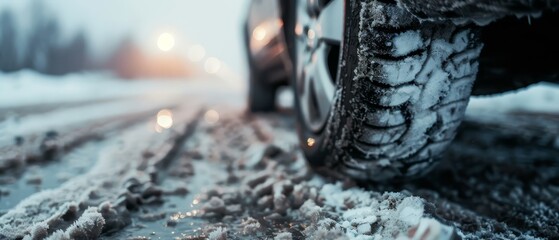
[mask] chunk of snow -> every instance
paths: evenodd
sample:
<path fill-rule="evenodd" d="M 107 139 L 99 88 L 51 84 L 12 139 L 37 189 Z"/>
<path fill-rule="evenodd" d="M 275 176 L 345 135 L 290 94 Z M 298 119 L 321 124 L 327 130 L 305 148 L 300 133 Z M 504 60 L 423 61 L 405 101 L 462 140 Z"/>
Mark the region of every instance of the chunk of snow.
<path fill-rule="evenodd" d="M 284 232 L 277 234 L 274 238 L 274 240 L 291 240 L 292 238 L 292 234 L 289 232 Z"/>
<path fill-rule="evenodd" d="M 394 46 L 396 47 L 396 51 L 395 54 L 399 56 L 407 55 L 408 54 L 421 48 L 423 45 L 424 40 L 422 39 L 421 34 L 420 32 L 416 30 L 417 31 L 407 31 L 402 33 L 395 37 L 394 42 Z"/>
<path fill-rule="evenodd" d="M 210 233 L 208 236 L 208 239 L 211 240 L 226 240 L 227 238 L 227 230 L 226 228 L 218 227 L 218 228 L 211 232 Z"/>
<path fill-rule="evenodd" d="M 395 233 L 405 234 L 412 227 L 418 224 L 424 215 L 423 200 L 417 197 L 409 196 L 399 193 L 386 193 L 382 194 L 364 190 L 354 187 L 346 190 L 342 189 L 341 183 L 324 185 L 320 192 L 320 198 L 322 198 L 324 206 L 320 211 L 325 211 L 324 215 L 332 216 L 337 215 L 342 218 L 335 224 L 344 230 L 346 236 L 352 239 L 373 239 L 373 235 L 381 236 L 381 238 L 393 238 Z M 372 229 L 373 224 L 380 227 Z M 314 204 L 306 202 L 305 205 L 312 205 Z"/>
<path fill-rule="evenodd" d="M 423 205 L 422 201 L 418 198 L 408 197 L 409 198 L 405 198 L 399 206 L 400 210 L 399 217 L 400 220 L 406 223 L 411 226 L 417 225 L 422 217 L 424 212 L 423 209 Z"/>

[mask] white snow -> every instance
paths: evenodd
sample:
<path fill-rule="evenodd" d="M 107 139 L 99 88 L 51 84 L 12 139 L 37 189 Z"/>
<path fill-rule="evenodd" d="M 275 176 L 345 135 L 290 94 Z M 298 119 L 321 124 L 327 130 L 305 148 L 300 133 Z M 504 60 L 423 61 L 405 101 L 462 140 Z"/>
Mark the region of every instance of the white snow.
<path fill-rule="evenodd" d="M 45 129 L 57 129 L 77 123 L 119 116 L 129 113 L 135 113 L 152 109 L 155 111 L 158 107 L 163 107 L 168 106 L 173 102 L 169 100 L 161 103 L 155 103 L 147 99 L 138 99 L 111 103 L 106 103 L 89 106 L 82 106 L 66 109 L 62 111 L 55 111 L 37 115 L 33 115 L 13 120 L 15 122 L 6 126 L 0 125 L 0 129 L 3 129 L 3 133 L 10 136 L 23 135 L 39 132 Z"/>
<path fill-rule="evenodd" d="M 172 130 L 159 133 L 142 125 L 137 126 L 121 134 L 102 150 L 96 163 L 86 174 L 73 178 L 55 189 L 43 190 L 23 200 L 16 206 L 0 217 L 0 235 L 12 238 L 22 237 L 32 232 L 42 233 L 43 231 L 35 225 L 42 226 L 44 222 L 51 227 L 57 226 L 57 222 L 62 221 L 65 214 L 79 215 L 79 211 L 86 211 L 65 232 L 57 231 L 51 237 L 55 239 L 91 239 L 99 236 L 104 219 L 96 208 L 83 209 L 88 206 L 100 206 L 105 213 L 110 206 L 106 201 L 119 202 L 121 187 L 127 181 L 133 178 L 140 182 L 146 183 L 150 181 L 150 176 L 141 171 L 142 166 L 152 167 L 162 160 L 171 149 L 171 145 L 178 134 L 183 134 L 186 128 L 186 124 L 178 124 Z M 182 123 L 190 122 L 197 112 L 197 108 L 184 108 L 175 115 L 177 122 Z M 145 152 L 157 153 L 150 157 L 145 157 Z M 119 218 L 126 218 L 127 214 L 121 214 Z M 78 230 L 85 228 L 85 232 Z"/>
<path fill-rule="evenodd" d="M 184 81 L 174 80 L 176 81 L 164 80 L 145 80 L 123 81 L 116 78 L 108 74 L 98 73 L 78 73 L 61 76 L 52 76 L 39 74 L 32 71 L 25 70 L 13 73 L 0 73 L 0 108 L 11 107 L 17 107 L 36 104 L 55 104 L 65 102 L 71 102 L 90 101 L 108 99 L 113 99 L 147 95 L 154 97 L 159 97 L 163 95 L 178 95 L 184 93 L 186 89 L 197 88 L 195 84 L 190 84 L 186 86 Z M 198 82 L 189 80 L 190 83 Z"/>
<path fill-rule="evenodd" d="M 284 232 L 277 234 L 274 238 L 274 240 L 291 240 L 292 238 L 292 234 L 289 232 Z"/>
<path fill-rule="evenodd" d="M 520 89 L 516 91 L 492 96 L 480 96 L 471 98 L 467 110 L 467 114 L 472 114 L 478 112 L 494 112 L 503 113 L 515 111 L 520 111 L 544 113 L 557 114 L 559 113 L 559 84 L 547 83 L 539 83 L 530 86 L 524 89 Z"/>
<path fill-rule="evenodd" d="M 355 187 L 345 190 L 342 189 L 341 183 L 324 185 L 320 191 L 320 197 L 324 199 L 324 207 L 314 207 L 314 202 L 308 201 L 301 207 L 301 211 L 313 213 L 317 215 L 322 215 L 322 212 L 333 208 L 326 216 L 338 215 L 342 218 L 334 224 L 343 230 L 348 238 L 353 239 L 373 239 L 373 235 L 377 236 L 383 239 L 394 238 L 394 234 L 407 235 L 407 231 L 413 227 L 417 226 L 424 217 L 423 199 L 417 197 L 409 196 L 399 193 L 386 193 L 382 194 L 363 190 Z M 380 226 L 373 231 L 372 225 Z"/>
<path fill-rule="evenodd" d="M 408 57 L 402 61 L 386 61 L 374 60 L 381 64 L 383 74 L 386 74 L 386 83 L 394 86 L 414 81 L 415 78 L 421 69 L 423 63 L 427 57 L 426 53 L 421 55 L 417 56 Z"/>
<path fill-rule="evenodd" d="M 125 81 L 102 73 L 79 73 L 62 76 L 49 76 L 26 70 L 8 74 L 0 73 L 0 139 L 0 145 L 11 144 L 15 136 L 26 136 L 30 134 L 43 134 L 48 131 L 57 131 L 102 120 L 108 120 L 119 117 L 159 110 L 159 108 L 168 108 L 178 104 L 193 104 L 192 99 L 203 99 L 209 104 L 227 99 L 227 103 L 241 105 L 245 102 L 240 96 L 241 92 L 228 82 L 218 79 L 209 78 L 204 81 L 199 79 L 167 80 L 150 79 Z M 47 112 L 41 112 L 44 108 Z"/>
<path fill-rule="evenodd" d="M 226 228 L 218 227 L 218 228 L 211 232 L 210 233 L 208 237 L 209 240 L 226 240 L 227 238 L 227 230 Z"/>
<path fill-rule="evenodd" d="M 290 108 L 294 108 L 294 104 L 295 98 L 291 85 L 287 87 L 280 87 L 277 91 L 277 95 L 276 99 L 278 107 L 287 109 Z"/>
<path fill-rule="evenodd" d="M 251 217 L 248 218 L 243 220 L 241 224 L 242 230 L 243 228 L 242 232 L 243 234 L 248 235 L 255 233 L 259 228 L 260 230 L 261 225 L 257 220 Z"/>
<path fill-rule="evenodd" d="M 322 213 L 322 208 L 316 205 L 314 201 L 309 199 L 300 207 L 299 212 L 300 210 L 304 217 L 310 221 L 310 222 L 315 223 L 319 221 Z"/>
<path fill-rule="evenodd" d="M 46 240 L 52 240 L 91 239 L 95 239 L 101 234 L 103 226 L 105 225 L 105 220 L 102 216 L 98 211 L 97 207 L 90 207 L 81 215 L 79 219 L 75 222 L 65 231 L 58 230 Z"/>
<path fill-rule="evenodd" d="M 420 219 L 423 215 L 423 209 L 421 208 L 423 204 L 418 198 L 407 198 L 405 199 L 404 199 L 399 207 L 399 219 L 409 225 L 413 226 L 418 224 Z"/>
<path fill-rule="evenodd" d="M 367 223 L 363 223 L 365 224 L 362 224 L 357 227 L 357 231 L 358 233 L 364 235 L 362 234 L 367 234 L 371 233 L 371 224 Z"/>
<path fill-rule="evenodd" d="M 423 40 L 419 31 L 408 31 L 398 35 L 394 40 L 394 43 L 393 43 L 396 48 L 395 55 L 400 56 L 406 55 L 421 48 L 424 44 L 424 40 Z"/>

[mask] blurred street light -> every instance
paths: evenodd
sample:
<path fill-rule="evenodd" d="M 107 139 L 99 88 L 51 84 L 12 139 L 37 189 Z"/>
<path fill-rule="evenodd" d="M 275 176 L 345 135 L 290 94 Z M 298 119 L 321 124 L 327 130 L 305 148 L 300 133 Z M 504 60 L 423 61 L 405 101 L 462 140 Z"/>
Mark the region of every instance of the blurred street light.
<path fill-rule="evenodd" d="M 204 114 L 204 120 L 208 123 L 210 124 L 214 124 L 218 122 L 220 117 L 220 113 L 215 110 L 211 109 Z"/>
<path fill-rule="evenodd" d="M 158 39 L 157 44 L 160 50 L 164 51 L 168 51 L 172 49 L 173 48 L 175 44 L 175 40 L 173 36 L 169 33 L 164 33 L 160 35 Z"/>
<path fill-rule="evenodd" d="M 167 109 L 162 109 L 164 110 L 160 110 L 157 114 L 157 125 L 162 128 L 167 129 L 171 128 L 173 125 L 173 116 L 171 111 Z"/>

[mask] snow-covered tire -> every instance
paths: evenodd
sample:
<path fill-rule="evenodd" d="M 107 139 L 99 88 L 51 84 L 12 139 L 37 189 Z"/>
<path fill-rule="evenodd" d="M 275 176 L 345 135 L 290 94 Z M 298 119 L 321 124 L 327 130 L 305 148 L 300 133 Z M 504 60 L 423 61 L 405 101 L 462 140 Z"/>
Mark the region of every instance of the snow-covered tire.
<path fill-rule="evenodd" d="M 392 1 L 348 0 L 346 4 L 345 30 L 341 53 L 337 90 L 332 111 L 325 130 L 320 133 L 314 133 L 300 126 L 300 136 L 306 157 L 315 165 L 326 166 L 358 179 L 381 181 L 419 176 L 433 166 L 437 157 L 453 138 L 464 114 L 478 69 L 478 59 L 482 46 L 478 38 L 478 30 L 469 26 L 457 26 L 449 22 L 422 22 Z M 311 137 L 313 144 L 308 144 Z"/>
<path fill-rule="evenodd" d="M 549 0 L 458 0 L 450 1 L 432 0 L 398 0 L 401 7 L 406 8 L 410 13 L 423 20 L 452 20 L 458 22 L 470 21 L 485 24 L 489 22 L 502 17 L 514 15 L 518 16 L 527 15 L 539 15 L 544 11 L 555 10 L 559 9 L 559 1 Z"/>

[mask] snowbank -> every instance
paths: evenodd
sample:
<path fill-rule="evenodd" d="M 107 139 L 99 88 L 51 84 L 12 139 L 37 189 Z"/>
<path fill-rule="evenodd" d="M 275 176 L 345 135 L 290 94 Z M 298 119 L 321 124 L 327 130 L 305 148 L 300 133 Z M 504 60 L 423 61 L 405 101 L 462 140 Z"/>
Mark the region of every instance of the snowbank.
<path fill-rule="evenodd" d="M 7 107 L 16 107 L 37 104 L 52 104 L 66 102 L 75 102 L 122 98 L 141 95 L 152 94 L 176 95 L 185 91 L 185 81 L 175 80 L 138 80 L 124 81 L 114 77 L 107 73 L 78 73 L 61 76 L 54 76 L 44 75 L 31 71 L 26 70 L 18 72 L 6 74 L 0 72 L 0 108 Z"/>
<path fill-rule="evenodd" d="M 522 89 L 515 92 L 505 93 L 500 95 L 472 97 L 467 109 L 467 113 L 484 112 L 496 112 L 503 113 L 515 111 L 520 111 L 546 113 L 559 114 L 559 84 L 547 83 L 543 82 L 529 86 L 528 88 Z"/>

